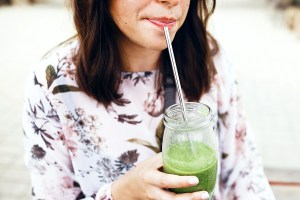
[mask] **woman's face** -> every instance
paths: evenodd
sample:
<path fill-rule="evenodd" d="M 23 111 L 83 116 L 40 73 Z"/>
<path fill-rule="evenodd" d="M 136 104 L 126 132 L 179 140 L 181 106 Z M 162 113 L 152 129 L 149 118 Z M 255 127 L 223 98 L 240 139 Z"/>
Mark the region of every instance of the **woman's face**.
<path fill-rule="evenodd" d="M 143 48 L 160 51 L 166 48 L 166 44 L 164 35 L 163 26 L 168 26 L 172 41 L 178 30 L 184 22 L 189 8 L 190 0 L 110 0 L 110 13 L 116 24 L 122 33 L 121 40 L 122 38 L 122 44 L 137 46 Z"/>

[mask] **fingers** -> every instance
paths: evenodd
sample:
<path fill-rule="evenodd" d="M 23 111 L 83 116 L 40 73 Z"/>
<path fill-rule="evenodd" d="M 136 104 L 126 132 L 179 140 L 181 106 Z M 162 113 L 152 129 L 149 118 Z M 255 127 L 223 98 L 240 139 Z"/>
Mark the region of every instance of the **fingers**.
<path fill-rule="evenodd" d="M 161 188 L 181 188 L 190 187 L 198 184 L 199 182 L 198 178 L 195 176 L 180 176 L 171 174 L 167 174 L 159 171 L 157 170 L 153 170 L 147 172 L 144 177 L 144 181 L 156 187 Z M 164 198 L 161 199 L 176 200 L 205 200 L 209 198 L 209 194 L 205 191 L 194 192 L 194 193 L 177 194 L 163 190 L 162 189 L 159 196 Z M 162 158 L 162 154 L 160 153 L 152 157 L 148 162 L 152 165 L 152 169 L 158 169 L 163 166 Z"/>
<path fill-rule="evenodd" d="M 199 181 L 197 177 L 193 176 L 180 176 L 171 174 L 167 174 L 159 171 L 157 170 L 151 170 L 146 173 L 144 177 L 144 180 L 150 184 L 151 184 L 160 188 L 181 188 L 193 186 L 198 184 Z M 160 153 L 154 156 L 149 160 L 149 164 L 151 164 L 154 169 L 158 169 L 163 166 L 162 158 L 162 154 Z"/>
<path fill-rule="evenodd" d="M 163 166 L 162 155 L 162 153 L 160 153 L 156 154 L 156 155 L 151 158 L 153 159 L 149 159 L 152 161 L 150 161 L 152 164 L 154 168 L 155 166 L 155 169 L 157 169 Z"/>
<path fill-rule="evenodd" d="M 205 191 L 199 191 L 201 192 L 188 193 L 182 194 L 178 194 L 174 196 L 176 197 L 172 199 L 177 200 L 208 200 L 209 198 L 209 194 Z"/>
<path fill-rule="evenodd" d="M 191 193 L 175 194 L 175 193 L 163 190 L 160 190 L 160 191 L 153 192 L 161 198 L 159 199 L 168 200 L 207 200 L 209 199 L 209 195 L 208 192 L 204 191 L 202 191 Z"/>
<path fill-rule="evenodd" d="M 145 175 L 145 181 L 146 181 L 150 184 L 151 184 L 160 188 L 183 188 L 192 186 L 197 185 L 199 181 L 197 177 L 193 176 L 180 176 L 171 174 L 167 174 L 162 172 L 157 171 L 153 171 L 146 174 Z"/>

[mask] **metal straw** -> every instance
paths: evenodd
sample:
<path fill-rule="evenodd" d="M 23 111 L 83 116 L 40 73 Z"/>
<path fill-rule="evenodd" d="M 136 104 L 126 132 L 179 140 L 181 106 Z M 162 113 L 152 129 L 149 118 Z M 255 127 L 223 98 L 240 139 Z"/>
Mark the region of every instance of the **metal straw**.
<path fill-rule="evenodd" d="M 178 93 L 180 105 L 182 112 L 183 117 L 185 122 L 189 121 L 188 120 L 186 109 L 183 97 L 183 94 L 181 86 L 176 63 L 174 55 L 169 32 L 168 27 L 164 27 L 164 31 L 168 48 L 169 53 L 172 67 L 175 80 L 176 86 Z M 195 155 L 194 147 L 191 138 L 190 133 L 188 133 L 188 137 L 192 152 Z"/>
<path fill-rule="evenodd" d="M 187 115 L 186 112 L 186 108 L 184 102 L 182 90 L 179 77 L 178 74 L 177 67 L 175 59 L 171 42 L 169 32 L 168 27 L 164 27 L 164 31 L 168 48 L 171 62 L 172 67 L 175 80 L 176 86 L 178 93 L 180 104 L 184 120 L 187 121 L 188 121 Z"/>

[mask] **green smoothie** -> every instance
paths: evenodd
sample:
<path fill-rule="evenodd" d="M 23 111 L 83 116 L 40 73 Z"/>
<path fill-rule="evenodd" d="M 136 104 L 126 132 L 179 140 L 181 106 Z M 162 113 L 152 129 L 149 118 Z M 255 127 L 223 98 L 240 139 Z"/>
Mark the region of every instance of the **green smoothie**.
<path fill-rule="evenodd" d="M 198 142 L 193 142 L 194 150 L 194 156 L 191 150 L 190 145 L 188 141 L 185 142 L 174 144 L 170 147 L 164 156 L 163 161 L 163 167 L 165 173 L 180 175 L 189 176 L 197 176 L 199 180 L 199 184 L 198 185 L 186 188 L 181 188 L 171 189 L 171 191 L 178 193 L 188 193 L 196 191 L 207 191 L 211 195 L 215 186 L 217 170 L 217 161 L 216 152 L 204 143 Z"/>

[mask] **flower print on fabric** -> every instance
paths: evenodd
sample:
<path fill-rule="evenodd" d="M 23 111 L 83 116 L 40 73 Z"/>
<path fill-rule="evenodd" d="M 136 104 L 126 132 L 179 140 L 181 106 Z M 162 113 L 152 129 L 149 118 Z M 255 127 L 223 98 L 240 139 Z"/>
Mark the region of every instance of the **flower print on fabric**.
<path fill-rule="evenodd" d="M 65 135 L 66 137 L 64 141 L 66 142 L 73 154 L 75 155 L 77 150 L 76 139 L 78 139 L 85 147 L 84 152 L 87 156 L 96 153 L 100 153 L 101 150 L 105 141 L 105 139 L 98 135 L 101 125 L 101 124 L 98 120 L 97 116 L 91 115 L 87 115 L 83 108 L 79 107 L 75 108 L 73 112 L 69 112 L 64 116 L 68 125 L 64 127 Z"/>
<path fill-rule="evenodd" d="M 32 148 L 31 152 L 32 154 L 32 158 L 38 160 L 40 160 L 44 158 L 46 154 L 46 153 L 43 149 L 43 148 L 38 145 L 34 145 Z"/>
<path fill-rule="evenodd" d="M 137 150 L 131 150 L 124 153 L 119 156 L 118 160 L 116 160 L 116 165 L 119 171 L 123 172 L 124 170 L 127 171 L 131 169 L 137 161 L 139 156 L 139 153 L 137 153 Z"/>
<path fill-rule="evenodd" d="M 100 159 L 97 161 L 95 166 L 91 166 L 90 165 L 89 170 L 80 170 L 78 171 L 81 176 L 84 177 L 91 176 L 89 175 L 98 177 L 100 182 L 109 183 L 114 181 L 121 175 L 122 175 L 135 166 L 136 161 L 137 162 L 139 155 L 136 150 L 130 150 L 128 151 L 123 153 L 116 159 L 118 160 L 114 160 L 109 157 L 104 157 Z"/>

